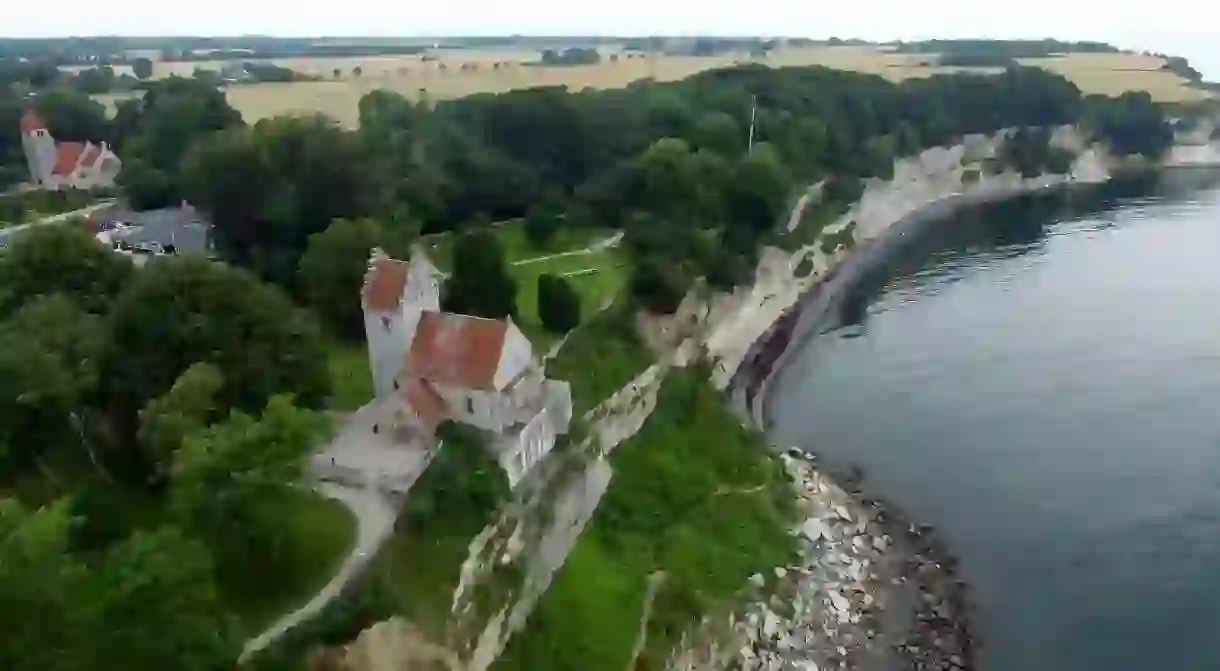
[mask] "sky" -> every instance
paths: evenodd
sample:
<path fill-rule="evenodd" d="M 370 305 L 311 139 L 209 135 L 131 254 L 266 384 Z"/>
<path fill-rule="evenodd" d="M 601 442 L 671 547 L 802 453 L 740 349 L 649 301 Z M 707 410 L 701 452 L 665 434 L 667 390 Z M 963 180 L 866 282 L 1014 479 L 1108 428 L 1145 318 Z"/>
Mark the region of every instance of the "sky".
<path fill-rule="evenodd" d="M 1186 56 L 1208 77 L 1220 79 L 1220 3 L 1194 2 L 1156 12 L 1146 3 L 1089 0 L 1022 0 L 1006 12 L 999 3 L 982 0 L 874 0 L 866 2 L 803 0 L 614 0 L 610 2 L 539 0 L 296 0 L 283 3 L 225 0 L 170 5 L 162 0 L 58 0 L 54 12 L 43 11 L 37 3 L 20 2 L 4 13 L 0 37 L 21 37 L 118 34 L 129 35 L 210 35 L 265 34 L 281 36 L 418 36 L 422 35 L 585 34 L 612 35 L 695 34 L 827 37 L 858 37 L 878 40 L 941 37 L 1048 37 L 1109 41 L 1128 48 L 1159 51 Z"/>

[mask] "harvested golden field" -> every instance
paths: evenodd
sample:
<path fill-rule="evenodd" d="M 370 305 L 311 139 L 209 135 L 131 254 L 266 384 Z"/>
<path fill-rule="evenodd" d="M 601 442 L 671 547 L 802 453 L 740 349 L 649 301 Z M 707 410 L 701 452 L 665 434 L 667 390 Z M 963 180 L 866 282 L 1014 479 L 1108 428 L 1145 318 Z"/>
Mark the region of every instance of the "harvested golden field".
<path fill-rule="evenodd" d="M 1157 57 L 1138 54 L 1088 54 L 1080 53 L 1051 58 L 1023 59 L 1021 63 L 1042 67 L 1061 74 L 1072 81 L 1086 93 L 1094 93 L 1115 96 L 1130 90 L 1147 90 L 1155 100 L 1163 102 L 1180 102 L 1205 99 L 1209 97 L 1206 91 L 1189 87 L 1186 81 L 1174 73 L 1160 69 L 1164 61 Z"/>
<path fill-rule="evenodd" d="M 483 92 L 496 92 L 541 86 L 566 86 L 570 88 L 618 88 L 645 77 L 667 82 L 686 78 L 700 71 L 753 61 L 775 66 L 817 65 L 876 74 L 895 81 L 958 71 L 995 72 L 985 68 L 952 68 L 930 65 L 936 57 L 925 54 L 902 54 L 873 47 L 842 46 L 781 49 L 762 59 L 752 59 L 746 54 L 710 57 L 672 56 L 607 57 L 597 65 L 566 67 L 539 67 L 523 65 L 539 58 L 536 51 L 457 50 L 440 52 L 435 60 L 424 60 L 420 55 L 355 58 L 283 59 L 274 63 L 305 73 L 325 77 L 328 81 L 232 86 L 227 91 L 229 102 L 249 121 L 280 114 L 321 112 L 350 127 L 358 124 L 358 100 L 371 90 L 386 89 L 411 97 L 425 95 L 433 99 L 450 99 Z M 1158 58 L 1125 54 L 1074 54 L 1056 58 L 1030 59 L 1027 64 L 1042 66 L 1065 75 L 1088 93 L 1115 95 L 1130 89 L 1148 90 L 1157 100 L 1176 101 L 1204 98 L 1206 93 L 1185 87 L 1185 82 L 1172 73 L 1158 70 L 1162 62 Z M 218 60 L 183 63 L 156 63 L 155 75 L 189 74 L 198 67 L 217 69 L 226 64 Z M 97 97 L 111 104 L 122 95 Z M 358 65 L 363 73 L 358 78 L 350 72 Z M 334 69 L 340 69 L 340 78 L 334 78 Z"/>

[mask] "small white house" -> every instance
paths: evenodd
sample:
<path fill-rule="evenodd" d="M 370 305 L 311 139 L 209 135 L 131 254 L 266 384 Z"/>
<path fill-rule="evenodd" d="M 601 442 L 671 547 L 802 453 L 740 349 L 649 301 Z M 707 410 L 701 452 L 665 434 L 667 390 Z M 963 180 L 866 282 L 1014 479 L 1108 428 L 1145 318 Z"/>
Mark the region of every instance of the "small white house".
<path fill-rule="evenodd" d="M 495 456 L 514 485 L 553 448 L 558 436 L 567 432 L 572 412 L 568 383 L 547 379 L 528 339 L 510 319 L 497 320 L 443 312 L 438 308 L 441 274 L 417 248 L 410 263 L 393 259 L 374 249 L 362 291 L 362 304 L 380 428 L 402 434 L 405 439 L 431 438 L 437 425 L 448 419 L 490 432 Z"/>
<path fill-rule="evenodd" d="M 57 142 L 50 134 L 45 122 L 31 110 L 26 110 L 20 121 L 23 149 L 33 184 L 43 189 L 56 190 L 67 188 L 86 189 L 113 186 L 121 168 L 121 162 L 103 141 L 99 146 L 89 142 Z"/>

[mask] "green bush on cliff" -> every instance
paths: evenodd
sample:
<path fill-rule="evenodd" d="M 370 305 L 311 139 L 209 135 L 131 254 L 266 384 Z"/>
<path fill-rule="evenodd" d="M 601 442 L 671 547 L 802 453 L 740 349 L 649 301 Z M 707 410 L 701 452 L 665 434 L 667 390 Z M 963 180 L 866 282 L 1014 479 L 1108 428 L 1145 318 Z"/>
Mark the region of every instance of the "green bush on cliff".
<path fill-rule="evenodd" d="M 704 615 L 724 608 L 752 574 L 789 561 L 794 546 L 787 532 L 794 520 L 793 498 L 786 474 L 759 434 L 743 427 L 708 381 L 708 371 L 698 368 L 672 373 L 662 386 L 656 409 L 640 432 L 613 452 L 614 479 L 596 514 L 530 620 L 494 668 L 503 671 L 539 671 L 543 670 L 618 671 L 628 667 L 642 617 L 649 576 L 660 570 L 664 576 L 647 624 L 647 642 L 636 663 L 636 669 L 660 669 L 682 635 Z"/>
<path fill-rule="evenodd" d="M 567 340 L 554 360 L 547 364 L 548 376 L 571 383 L 575 415 L 580 416 L 613 394 L 646 369 L 653 361 L 651 354 L 635 332 L 634 312 L 621 306 L 626 302 L 621 299 L 616 304 L 589 319 L 570 333 Z"/>
<path fill-rule="evenodd" d="M 499 504 L 508 497 L 509 489 L 504 473 L 485 447 L 486 439 L 479 431 L 449 421 L 437 430 L 444 445 L 413 487 L 396 524 L 394 533 L 373 562 L 373 578 L 391 589 L 396 613 L 407 617 L 429 635 L 441 637 L 444 633 L 453 593 L 458 584 L 462 563 L 467 557 L 469 543 L 493 518 Z"/>

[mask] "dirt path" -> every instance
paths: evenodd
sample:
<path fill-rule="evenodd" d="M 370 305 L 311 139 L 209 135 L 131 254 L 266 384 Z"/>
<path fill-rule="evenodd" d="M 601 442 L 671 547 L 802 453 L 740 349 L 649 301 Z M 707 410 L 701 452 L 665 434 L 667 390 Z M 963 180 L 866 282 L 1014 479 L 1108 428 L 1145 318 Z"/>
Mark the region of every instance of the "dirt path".
<path fill-rule="evenodd" d="M 308 602 L 293 612 L 283 616 L 257 637 L 247 643 L 240 658 L 239 663 L 266 647 L 295 626 L 319 613 L 327 604 L 339 595 L 350 580 L 355 577 L 374 555 L 376 550 L 392 532 L 398 509 L 383 494 L 372 488 L 357 488 L 324 482 L 318 485 L 317 491 L 327 497 L 343 503 L 355 516 L 358 528 L 356 544 L 328 583 Z"/>
<path fill-rule="evenodd" d="M 61 222 L 75 217 L 88 215 L 113 204 L 114 200 L 107 200 L 76 210 L 49 216 L 33 221 L 0 229 L 0 246 L 6 246 L 13 236 L 23 231 L 33 227 Z"/>
<path fill-rule="evenodd" d="M 822 189 L 827 180 L 822 180 L 808 187 L 806 191 L 797 201 L 790 212 L 787 225 L 787 232 L 793 232 L 799 225 L 804 212 L 813 197 L 821 195 Z"/>
<path fill-rule="evenodd" d="M 618 245 L 622 240 L 624 233 L 620 231 L 614 235 L 595 242 L 585 248 L 524 259 L 512 262 L 510 265 L 516 266 L 542 262 L 558 258 L 593 254 Z"/>

